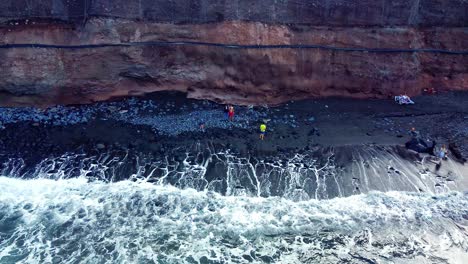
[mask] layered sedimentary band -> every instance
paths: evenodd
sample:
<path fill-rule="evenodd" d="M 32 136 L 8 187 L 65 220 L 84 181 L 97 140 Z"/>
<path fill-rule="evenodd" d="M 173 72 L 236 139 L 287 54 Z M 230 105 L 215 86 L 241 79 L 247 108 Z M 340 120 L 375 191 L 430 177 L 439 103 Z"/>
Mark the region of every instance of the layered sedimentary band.
<path fill-rule="evenodd" d="M 86 103 L 118 96 L 135 95 L 164 90 L 185 91 L 190 97 L 242 104 L 275 104 L 296 99 L 329 96 L 345 96 L 358 98 L 383 97 L 404 93 L 416 95 L 426 88 L 441 90 L 468 90 L 468 34 L 466 29 L 468 4 L 464 1 L 451 1 L 450 5 L 439 1 L 371 1 L 254 1 L 162 1 L 158 4 L 153 1 L 96 1 L 67 2 L 59 1 L 29 5 L 10 1 L 0 4 L 0 46 L 5 48 L 0 50 L 0 105 L 41 105 Z M 115 46 L 123 43 L 146 43 L 189 42 L 215 43 L 217 45 L 151 45 Z M 50 46 L 17 48 L 15 44 L 39 44 L 81 47 L 73 49 L 59 49 Z M 224 45 L 247 45 L 248 48 L 238 49 Z M 305 45 L 321 46 L 327 48 L 300 48 Z M 103 49 L 88 45 L 106 45 Z M 417 52 L 421 50 L 428 50 L 436 52 Z M 368 52 L 376 49 L 384 52 Z"/>

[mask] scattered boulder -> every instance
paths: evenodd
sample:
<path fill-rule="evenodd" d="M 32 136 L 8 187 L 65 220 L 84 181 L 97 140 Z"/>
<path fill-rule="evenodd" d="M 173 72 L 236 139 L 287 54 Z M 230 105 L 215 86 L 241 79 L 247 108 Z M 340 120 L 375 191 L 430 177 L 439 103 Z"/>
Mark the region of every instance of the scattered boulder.
<path fill-rule="evenodd" d="M 449 149 L 451 153 L 452 153 L 455 158 L 463 162 L 466 162 L 467 160 L 463 155 L 458 147 L 455 143 L 451 142 L 450 144 L 449 142 Z"/>
<path fill-rule="evenodd" d="M 412 138 L 411 140 L 405 143 L 405 147 L 418 153 L 427 153 L 433 155 L 434 155 L 434 149 L 436 145 L 437 144 L 433 141 L 431 146 L 424 140 L 420 138 Z"/>
<path fill-rule="evenodd" d="M 99 149 L 105 149 L 105 145 L 101 143 L 100 143 L 95 146 Z"/>

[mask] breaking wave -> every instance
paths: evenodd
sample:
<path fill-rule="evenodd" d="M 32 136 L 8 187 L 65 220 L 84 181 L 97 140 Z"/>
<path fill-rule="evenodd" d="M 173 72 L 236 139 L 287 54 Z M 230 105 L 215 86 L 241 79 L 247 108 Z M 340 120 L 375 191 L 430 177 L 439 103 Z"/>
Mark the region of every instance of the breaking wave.
<path fill-rule="evenodd" d="M 425 193 L 395 192 L 376 192 L 326 200 L 294 201 L 279 197 L 226 196 L 207 190 L 181 189 L 173 186 L 153 184 L 142 180 L 113 182 L 91 181 L 84 177 L 65 179 L 24 179 L 0 177 L 0 263 L 462 263 L 468 259 L 468 193 L 454 192 L 434 195 Z"/>

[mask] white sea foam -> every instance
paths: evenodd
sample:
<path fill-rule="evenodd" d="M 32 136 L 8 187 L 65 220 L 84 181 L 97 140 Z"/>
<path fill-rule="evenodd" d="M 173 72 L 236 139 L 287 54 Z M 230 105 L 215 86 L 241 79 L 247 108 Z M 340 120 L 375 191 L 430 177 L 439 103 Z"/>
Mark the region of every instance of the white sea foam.
<path fill-rule="evenodd" d="M 436 195 L 396 192 L 380 193 L 376 192 L 331 200 L 313 200 L 298 202 L 276 197 L 269 198 L 224 196 L 211 192 L 199 192 L 192 189 L 182 190 L 174 187 L 155 185 L 145 182 L 120 181 L 115 183 L 89 182 L 84 178 L 55 180 L 40 179 L 28 180 L 0 177 L 0 263 L 250 263 L 342 263 L 346 261 L 353 263 L 462 263 L 468 259 L 468 194 L 456 192 Z"/>

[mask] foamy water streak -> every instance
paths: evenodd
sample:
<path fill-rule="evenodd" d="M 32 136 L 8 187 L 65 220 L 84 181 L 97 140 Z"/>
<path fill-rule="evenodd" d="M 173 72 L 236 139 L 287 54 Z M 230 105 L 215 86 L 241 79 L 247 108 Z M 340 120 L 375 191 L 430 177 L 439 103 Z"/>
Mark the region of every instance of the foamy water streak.
<path fill-rule="evenodd" d="M 190 188 L 200 191 L 213 191 L 228 196 L 236 196 L 265 197 L 278 196 L 297 201 L 305 201 L 311 199 L 328 199 L 336 197 L 342 197 L 375 191 L 404 191 L 437 194 L 454 191 L 468 191 L 468 166 L 449 159 L 439 169 L 429 156 L 405 157 L 397 147 L 376 147 L 362 146 L 343 147 L 339 149 L 321 148 L 300 154 L 258 158 L 231 153 L 227 150 L 215 151 L 212 147 L 197 145 L 191 150 L 178 150 L 165 156 L 146 155 L 123 151 L 117 151 L 92 155 L 84 153 L 68 153 L 58 157 L 50 157 L 36 163 L 17 158 L 0 159 L 0 175 L 6 175 L 10 177 L 29 179 L 33 178 L 62 179 L 81 177 L 108 182 L 124 180 L 143 180 L 162 185 L 171 185 L 181 189 Z"/>
<path fill-rule="evenodd" d="M 201 192 L 191 189 L 182 190 L 171 186 L 162 186 L 144 182 L 123 181 L 114 183 L 89 182 L 84 178 L 53 180 L 44 179 L 24 180 L 4 177 L 0 177 L 0 263 L 248 263 L 342 263 L 346 261 L 353 263 L 461 263 L 468 258 L 468 195 L 456 192 L 443 194 L 437 196 L 402 192 L 372 193 L 321 201 L 315 200 L 296 202 L 276 197 L 272 198 L 223 196 L 213 192 Z"/>

